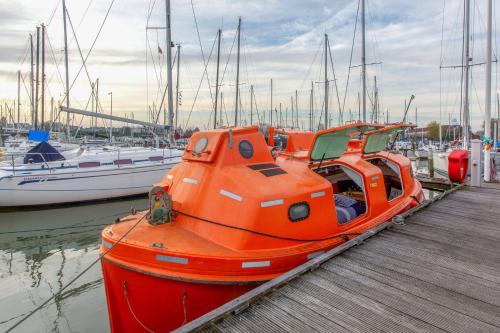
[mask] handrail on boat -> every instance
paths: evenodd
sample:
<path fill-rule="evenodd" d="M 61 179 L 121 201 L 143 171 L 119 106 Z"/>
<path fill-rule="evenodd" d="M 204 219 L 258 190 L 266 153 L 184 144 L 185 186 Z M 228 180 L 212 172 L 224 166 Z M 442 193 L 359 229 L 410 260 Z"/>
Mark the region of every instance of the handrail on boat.
<path fill-rule="evenodd" d="M 10 156 L 11 158 L 11 162 L 4 161 L 7 163 L 11 164 L 12 168 L 12 171 L 15 175 L 15 168 L 16 164 L 14 159 L 16 156 L 21 157 L 19 156 L 35 155 L 39 155 L 42 159 L 44 164 L 51 173 L 52 171 L 52 169 L 43 155 L 44 154 L 39 153 L 20 152 L 16 153 L 10 153 L 4 156 Z M 56 154 L 54 153 L 45 153 L 48 154 Z"/>

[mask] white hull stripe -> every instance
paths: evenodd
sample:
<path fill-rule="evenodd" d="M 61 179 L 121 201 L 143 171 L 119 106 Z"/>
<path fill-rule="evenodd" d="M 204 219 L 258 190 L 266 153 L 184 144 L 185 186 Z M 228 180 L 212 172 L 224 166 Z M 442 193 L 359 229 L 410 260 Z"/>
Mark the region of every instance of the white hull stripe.
<path fill-rule="evenodd" d="M 224 196 L 228 197 L 235 200 L 242 203 L 243 199 L 242 197 L 231 192 L 227 191 L 223 189 L 221 189 L 219 193 Z"/>
<path fill-rule="evenodd" d="M 156 256 L 156 260 L 161 261 L 173 263 L 182 264 L 188 264 L 188 259 L 186 258 L 176 257 L 163 255 L 157 254 Z"/>
<path fill-rule="evenodd" d="M 102 246 L 106 247 L 110 249 L 112 248 L 112 244 L 109 242 L 102 240 Z"/>
<path fill-rule="evenodd" d="M 270 266 L 270 262 L 269 260 L 267 261 L 262 261 L 246 262 L 242 262 L 242 268 L 253 268 L 264 267 L 268 267 Z"/>
<path fill-rule="evenodd" d="M 325 192 L 323 191 L 319 191 L 321 192 L 317 192 L 311 193 L 311 198 L 314 198 L 321 197 L 325 196 Z"/>
<path fill-rule="evenodd" d="M 317 257 L 325 253 L 325 251 L 320 251 L 316 252 L 310 253 L 307 255 L 307 259 L 309 260 Z"/>
<path fill-rule="evenodd" d="M 196 185 L 200 182 L 196 179 L 192 178 L 186 178 L 188 177 L 184 178 L 183 177 L 183 181 L 184 183 L 188 183 Z"/>
<path fill-rule="evenodd" d="M 269 207 L 273 206 L 280 205 L 284 204 L 284 200 L 282 199 L 279 199 L 270 201 L 262 202 L 261 201 L 261 206 L 262 208 Z"/>

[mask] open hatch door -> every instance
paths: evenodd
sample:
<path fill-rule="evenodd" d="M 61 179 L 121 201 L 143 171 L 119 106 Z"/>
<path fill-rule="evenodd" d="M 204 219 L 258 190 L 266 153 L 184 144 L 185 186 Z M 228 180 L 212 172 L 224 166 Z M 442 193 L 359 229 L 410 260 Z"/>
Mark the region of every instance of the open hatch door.
<path fill-rule="evenodd" d="M 309 153 L 309 160 L 313 162 L 331 160 L 339 158 L 345 151 L 348 144 L 351 139 L 377 128 L 377 124 L 359 123 L 356 123 L 320 131 L 315 134 L 313 140 L 312 147 Z"/>
<path fill-rule="evenodd" d="M 363 147 L 363 155 L 373 154 L 377 153 L 386 149 L 388 144 L 394 140 L 398 134 L 402 132 L 408 128 L 416 127 L 416 124 L 400 123 L 379 129 L 370 131 L 365 134 L 365 141 Z"/>

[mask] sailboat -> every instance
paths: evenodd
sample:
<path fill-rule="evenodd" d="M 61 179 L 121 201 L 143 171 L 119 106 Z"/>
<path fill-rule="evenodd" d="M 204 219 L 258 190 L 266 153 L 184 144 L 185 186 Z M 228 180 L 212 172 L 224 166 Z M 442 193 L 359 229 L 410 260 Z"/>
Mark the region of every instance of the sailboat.
<path fill-rule="evenodd" d="M 465 171 L 465 176 L 457 178 L 451 174 L 463 174 L 464 172 L 460 172 L 450 169 L 450 160 L 452 154 L 461 155 L 471 160 L 470 155 L 471 142 L 470 137 L 470 132 L 469 87 L 469 81 L 471 62 L 469 46 L 470 36 L 470 0 L 465 0 L 464 25 L 463 66 L 462 64 L 464 78 L 463 105 L 463 117 L 461 144 L 462 151 L 459 149 L 450 149 L 444 152 L 440 151 L 434 153 L 434 168 L 437 173 L 448 177 L 453 181 L 464 181 L 468 170 Z M 484 152 L 484 181 L 490 181 L 492 172 L 491 165 L 491 129 L 490 125 L 491 121 L 491 77 L 492 69 L 491 65 L 492 61 L 492 1 L 488 0 L 487 17 L 486 52 L 485 71 L 486 78 L 485 97 L 485 131 L 484 135 L 485 139 Z M 470 163 L 470 170 L 475 169 L 479 171 L 473 172 L 477 177 L 471 177 L 471 184 L 480 185 L 480 180 L 481 168 L 476 166 L 481 165 L 479 156 L 475 163 Z M 440 142 L 442 142 L 441 134 L 441 124 L 440 127 Z"/>
<path fill-rule="evenodd" d="M 198 317 L 230 300 L 381 223 L 416 205 L 423 200 L 422 186 L 412 175 L 410 162 L 406 157 L 384 150 L 389 140 L 407 125 L 403 124 L 374 129 L 370 124 L 358 123 L 320 131 L 314 134 L 309 146 L 301 147 L 301 155 L 291 150 L 273 156 L 263 134 L 255 127 L 221 129 L 199 132 L 193 135 L 183 155 L 183 161 L 172 169 L 150 192 L 150 209 L 124 218 L 103 230 L 101 247 L 102 263 L 111 328 L 115 332 L 169 331 Z"/>

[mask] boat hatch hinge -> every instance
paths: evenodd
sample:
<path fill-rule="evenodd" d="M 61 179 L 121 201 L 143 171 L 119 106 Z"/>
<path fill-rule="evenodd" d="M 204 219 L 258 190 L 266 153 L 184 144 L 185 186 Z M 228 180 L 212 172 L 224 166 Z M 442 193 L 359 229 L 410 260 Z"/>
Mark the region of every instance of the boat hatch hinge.
<path fill-rule="evenodd" d="M 154 248 L 164 249 L 166 248 L 163 243 L 159 242 L 161 243 L 153 242 L 150 246 Z"/>

